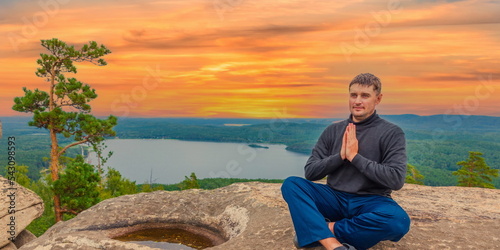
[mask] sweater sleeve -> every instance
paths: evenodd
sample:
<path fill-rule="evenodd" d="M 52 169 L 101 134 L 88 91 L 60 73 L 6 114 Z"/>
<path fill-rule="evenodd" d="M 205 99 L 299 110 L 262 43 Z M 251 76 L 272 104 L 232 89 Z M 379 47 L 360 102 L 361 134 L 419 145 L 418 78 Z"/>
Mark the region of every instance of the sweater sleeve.
<path fill-rule="evenodd" d="M 377 183 L 393 190 L 398 190 L 402 188 L 405 182 L 407 158 L 406 153 L 406 143 L 404 133 L 400 128 L 398 128 L 384 138 L 382 140 L 383 150 L 382 161 L 378 163 L 372 160 L 368 159 L 358 153 L 352 161 L 352 164 L 364 175 L 371 180 Z"/>
<path fill-rule="evenodd" d="M 305 172 L 305 178 L 312 181 L 318 180 L 323 178 L 336 169 L 341 166 L 345 162 L 341 159 L 340 152 L 335 153 L 331 154 L 333 144 L 333 140 L 335 140 L 335 136 L 333 132 L 333 127 L 329 127 L 323 131 L 316 144 L 312 151 L 312 153 L 307 162 L 304 168 Z"/>

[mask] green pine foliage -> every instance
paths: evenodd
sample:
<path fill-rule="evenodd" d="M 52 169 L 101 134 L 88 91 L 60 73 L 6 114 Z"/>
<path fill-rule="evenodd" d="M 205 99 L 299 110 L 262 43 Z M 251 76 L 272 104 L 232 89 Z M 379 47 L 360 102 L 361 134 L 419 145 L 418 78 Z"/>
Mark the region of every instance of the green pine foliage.
<path fill-rule="evenodd" d="M 482 153 L 480 152 L 474 152 L 470 151 L 469 154 L 469 158 L 465 161 L 461 161 L 456 164 L 462 167 L 452 174 L 458 176 L 458 186 L 470 187 L 495 188 L 493 184 L 491 184 L 494 178 L 499 176 L 499 169 L 493 169 L 486 164 L 485 159 L 481 157 Z"/>
<path fill-rule="evenodd" d="M 68 165 L 61 174 L 61 178 L 53 184 L 50 174 L 48 170 L 42 171 L 41 177 L 36 181 L 31 181 L 26 187 L 33 191 L 42 198 L 45 208 L 41 217 L 34 220 L 27 228 L 31 232 L 37 236 L 41 235 L 55 223 L 55 215 L 53 207 L 53 202 L 54 190 L 57 190 L 61 197 L 63 208 L 66 212 L 63 217 L 66 219 L 73 217 L 78 213 L 102 200 L 126 194 L 130 194 L 137 193 L 137 187 L 134 182 L 122 177 L 118 170 L 110 169 L 106 175 L 102 184 L 99 184 L 99 175 L 94 167 L 83 162 L 81 156 L 74 161 L 70 161 L 67 157 L 64 161 L 68 161 Z M 20 179 L 24 179 L 23 174 L 25 172 L 21 167 Z"/>
<path fill-rule="evenodd" d="M 103 200 L 109 198 L 115 197 L 128 194 L 134 194 L 138 192 L 137 187 L 135 181 L 133 182 L 126 178 L 122 177 L 120 172 L 112 168 L 108 168 L 108 170 L 105 177 L 104 188 L 101 193 L 101 197 Z"/>
<path fill-rule="evenodd" d="M 419 171 L 416 167 L 410 164 L 407 164 L 407 173 L 405 182 L 407 183 L 414 184 L 424 185 L 423 179 L 425 178 Z"/>
<path fill-rule="evenodd" d="M 48 50 L 48 54 L 42 53 L 37 61 L 38 67 L 35 73 L 38 77 L 45 79 L 48 83 L 47 91 L 37 89 L 31 90 L 23 86 L 24 96 L 14 98 L 13 110 L 33 114 L 33 119 L 28 124 L 33 127 L 47 129 L 50 135 L 50 168 L 52 181 L 57 181 L 59 177 L 60 165 L 60 157 L 71 147 L 82 144 L 92 145 L 94 149 L 99 150 L 99 146 L 106 136 L 115 136 L 116 134 L 113 128 L 117 123 L 117 117 L 110 116 L 106 119 L 99 119 L 92 115 L 89 102 L 97 98 L 96 90 L 74 78 L 67 78 L 63 73 L 78 73 L 74 62 L 89 62 L 102 67 L 107 64 L 102 57 L 112 52 L 103 45 L 99 45 L 93 40 L 78 50 L 62 41 L 55 38 L 48 40 L 41 40 L 41 46 Z M 59 221 L 63 220 L 62 215 L 66 210 L 62 208 L 63 201 L 59 196 L 60 192 L 56 190 L 54 198 L 55 220 Z M 63 147 L 59 146 L 58 135 L 62 135 L 66 138 L 72 138 L 73 142 Z M 70 207 L 78 207 L 83 204 L 77 205 L 65 200 L 68 211 L 73 211 Z"/>
<path fill-rule="evenodd" d="M 196 174 L 194 173 L 195 172 L 191 173 L 190 177 L 185 176 L 185 180 L 180 183 L 179 186 L 180 190 L 195 189 L 199 189 L 200 187 Z"/>
<path fill-rule="evenodd" d="M 96 143 L 102 141 L 104 136 L 115 135 L 112 129 L 116 124 L 117 118 L 112 115 L 105 120 L 99 119 L 90 114 L 91 107 L 88 103 L 97 97 L 96 90 L 74 78 L 66 78 L 63 73 L 78 73 L 73 63 L 87 61 L 100 66 L 107 65 L 101 57 L 112 52 L 102 45 L 98 46 L 96 42 L 90 42 L 78 50 L 57 39 L 41 40 L 43 48 L 44 46 L 51 54 L 40 54 L 41 58 L 36 61 L 39 66 L 36 72 L 36 76 L 46 79 L 50 84 L 48 92 L 37 89 L 30 90 L 23 86 L 24 97 L 15 97 L 12 109 L 20 112 L 33 113 L 33 120 L 29 122 L 30 126 L 52 130 L 68 138 L 73 136 L 74 141 L 82 141 Z M 65 111 L 70 109 L 75 111 Z"/>
<path fill-rule="evenodd" d="M 53 183 L 53 189 L 54 193 L 60 196 L 62 212 L 76 215 L 82 211 L 96 204 L 100 201 L 99 196 L 99 190 L 98 185 L 100 181 L 100 177 L 99 174 L 92 165 L 85 163 L 82 156 L 77 156 L 75 160 L 67 165 L 65 169 L 60 174 L 60 178 Z"/>

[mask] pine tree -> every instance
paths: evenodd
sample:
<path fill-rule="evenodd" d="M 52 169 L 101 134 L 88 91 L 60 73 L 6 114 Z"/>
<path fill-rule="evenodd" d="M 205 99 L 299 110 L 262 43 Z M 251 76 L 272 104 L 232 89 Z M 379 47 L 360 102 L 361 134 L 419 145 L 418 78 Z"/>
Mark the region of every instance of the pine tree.
<path fill-rule="evenodd" d="M 496 188 L 490 183 L 494 178 L 499 176 L 499 169 L 492 169 L 486 164 L 485 159 L 481 157 L 482 153 L 478 152 L 474 152 L 470 151 L 468 160 L 458 162 L 457 165 L 463 166 L 452 174 L 458 176 L 458 186 L 471 187 Z"/>
<path fill-rule="evenodd" d="M 107 136 L 115 136 L 113 128 L 117 123 L 117 117 L 110 116 L 106 119 L 99 119 L 90 114 L 91 106 L 87 103 L 98 97 L 94 89 L 74 78 L 66 78 L 63 73 L 77 73 L 77 69 L 73 62 L 89 62 L 102 67 L 107 64 L 101 57 L 112 52 L 103 45 L 99 45 L 93 40 L 78 50 L 55 38 L 50 40 L 42 40 L 41 45 L 48 50 L 49 54 L 40 54 L 41 58 L 36 61 L 39 66 L 36 72 L 37 76 L 45 79 L 49 84 L 49 91 L 47 92 L 36 89 L 32 91 L 24 87 L 24 97 L 15 97 L 13 109 L 20 112 L 33 113 L 33 119 L 28 125 L 49 130 L 51 142 L 50 161 L 50 169 L 52 181 L 59 180 L 60 158 L 68 148 L 84 143 L 96 146 Z M 61 202 L 59 196 L 55 193 L 54 202 L 55 218 L 57 222 L 62 220 Z M 59 146 L 57 135 L 61 134 L 68 138 L 73 137 L 74 142 L 63 147 Z"/>
<path fill-rule="evenodd" d="M 184 180 L 179 184 L 179 188 L 182 190 L 191 189 L 199 189 L 200 187 L 199 183 L 198 182 L 197 177 L 194 172 L 192 173 L 191 173 L 190 177 L 185 176 L 185 180 Z"/>
<path fill-rule="evenodd" d="M 108 168 L 107 174 L 106 175 L 106 179 L 104 183 L 104 191 L 103 198 L 108 198 L 115 197 L 128 194 L 133 194 L 137 193 L 137 187 L 135 181 L 133 182 L 126 178 L 122 177 L 120 172 L 112 168 Z"/>
<path fill-rule="evenodd" d="M 407 173 L 405 182 L 408 183 L 412 184 L 416 184 L 423 185 L 424 184 L 422 180 L 425 178 L 418 170 L 416 167 L 410 164 L 407 164 Z"/>
<path fill-rule="evenodd" d="M 61 212 L 75 215 L 88 208 L 96 204 L 100 201 L 99 196 L 99 190 L 98 186 L 100 179 L 100 175 L 92 165 L 85 163 L 82 156 L 78 155 L 73 162 L 69 163 L 66 167 L 60 174 L 59 179 L 53 183 L 54 189 L 54 193 L 60 197 L 61 203 Z"/>

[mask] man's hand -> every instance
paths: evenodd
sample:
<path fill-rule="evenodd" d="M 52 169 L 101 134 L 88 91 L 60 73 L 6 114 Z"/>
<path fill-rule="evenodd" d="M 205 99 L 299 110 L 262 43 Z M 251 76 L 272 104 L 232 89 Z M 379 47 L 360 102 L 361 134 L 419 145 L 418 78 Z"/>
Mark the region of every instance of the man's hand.
<path fill-rule="evenodd" d="M 346 158 L 346 152 L 347 136 L 347 127 L 346 130 L 344 133 L 342 140 L 342 144 L 340 154 L 342 160 L 345 160 Z"/>
<path fill-rule="evenodd" d="M 347 127 L 344 135 L 345 139 L 345 146 L 344 146 L 344 142 L 342 147 L 346 147 L 345 148 L 345 157 L 350 161 L 352 162 L 353 158 L 357 155 L 358 151 L 358 141 L 356 137 L 356 127 L 354 124 L 350 123 Z"/>

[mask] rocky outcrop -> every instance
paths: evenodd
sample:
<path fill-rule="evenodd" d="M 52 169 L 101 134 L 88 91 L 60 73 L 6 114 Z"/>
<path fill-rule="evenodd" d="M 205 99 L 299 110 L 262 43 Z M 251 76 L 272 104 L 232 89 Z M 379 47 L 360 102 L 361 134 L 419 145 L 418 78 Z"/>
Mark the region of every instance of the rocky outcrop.
<path fill-rule="evenodd" d="M 13 250 L 18 249 L 22 246 L 31 241 L 37 239 L 35 238 L 37 237 L 27 230 L 23 230 L 22 232 L 17 235 L 14 242 L 8 241 L 10 242 L 6 245 L 2 247 L 0 247 L 0 250 Z"/>
<path fill-rule="evenodd" d="M 5 178 L 0 176 L 0 197 L 0 249 L 15 249 L 35 237 L 25 229 L 32 221 L 42 215 L 44 208 L 43 202 L 40 197 L 33 192 Z M 11 243 L 12 238 L 13 239 L 18 242 Z"/>
<path fill-rule="evenodd" d="M 239 183 L 215 190 L 160 191 L 123 196 L 106 200 L 83 212 L 72 220 L 58 223 L 37 239 L 25 245 L 20 249 L 155 249 L 150 247 L 115 240 L 111 238 L 139 229 L 157 227 L 180 227 L 207 236 L 219 245 L 210 249 L 294 249 L 292 239 L 294 232 L 287 206 L 281 197 L 280 184 L 250 183 Z M 394 193 L 394 197 L 408 212 L 412 220 L 411 231 L 399 242 L 381 242 L 372 249 L 448 249 L 463 248 L 500 249 L 500 190 L 453 187 L 429 187 L 408 184 L 400 191 Z"/>
<path fill-rule="evenodd" d="M 14 245 L 16 246 L 16 250 L 17 249 L 21 247 L 31 241 L 35 240 L 37 237 L 29 231 L 28 230 L 24 230 L 15 238 Z M 6 249 L 2 249 L 0 250 L 4 250 Z"/>

